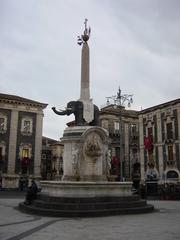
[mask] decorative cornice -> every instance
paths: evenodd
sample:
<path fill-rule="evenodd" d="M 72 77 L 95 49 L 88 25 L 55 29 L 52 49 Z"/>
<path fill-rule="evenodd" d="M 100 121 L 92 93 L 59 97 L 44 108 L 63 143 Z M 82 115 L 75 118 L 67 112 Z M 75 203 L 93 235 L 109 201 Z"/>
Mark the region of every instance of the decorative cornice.
<path fill-rule="evenodd" d="M 125 109 L 125 107 L 123 106 L 115 108 L 114 109 L 114 105 L 111 105 L 101 108 L 100 112 L 100 116 L 104 115 L 108 115 L 106 114 L 113 116 L 111 115 L 118 116 L 121 114 L 121 116 L 126 117 L 134 118 L 137 119 L 138 117 L 138 111 L 133 110 L 129 110 Z"/>
<path fill-rule="evenodd" d="M 162 109 L 166 107 L 170 107 L 180 103 L 180 98 L 177 99 L 163 103 L 149 108 L 143 110 L 139 112 L 139 116 L 141 114 L 145 114 L 149 112 L 156 111 L 154 110 Z"/>
<path fill-rule="evenodd" d="M 43 109 L 47 107 L 48 104 L 43 103 L 36 101 L 32 101 L 34 100 L 24 98 L 19 96 L 6 94 L 0 93 L 0 103 L 18 105 L 22 105 L 31 106 L 38 107 Z"/>

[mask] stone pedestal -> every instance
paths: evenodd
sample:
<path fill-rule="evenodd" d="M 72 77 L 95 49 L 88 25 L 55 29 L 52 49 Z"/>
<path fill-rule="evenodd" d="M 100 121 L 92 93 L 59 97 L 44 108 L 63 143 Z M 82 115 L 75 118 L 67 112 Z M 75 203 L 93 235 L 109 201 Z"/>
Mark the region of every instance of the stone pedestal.
<path fill-rule="evenodd" d="M 108 134 L 106 130 L 100 127 L 80 126 L 75 127 L 69 127 L 65 129 L 62 141 L 64 144 L 64 174 L 62 178 L 63 181 L 106 181 L 108 172 L 107 166 L 108 144 Z"/>
<path fill-rule="evenodd" d="M 64 155 L 63 159 L 64 167 L 64 174 L 61 181 L 41 181 L 42 192 L 41 192 L 31 205 L 20 204 L 20 208 L 29 212 L 48 216 L 65 217 L 81 217 L 102 216 L 129 213 L 151 212 L 153 210 L 153 206 L 147 205 L 145 200 L 140 200 L 140 196 L 133 196 L 131 190 L 132 182 L 107 182 L 108 172 L 108 134 L 104 128 L 87 126 L 77 126 L 75 127 L 69 127 L 65 129 L 62 140 L 64 144 Z"/>

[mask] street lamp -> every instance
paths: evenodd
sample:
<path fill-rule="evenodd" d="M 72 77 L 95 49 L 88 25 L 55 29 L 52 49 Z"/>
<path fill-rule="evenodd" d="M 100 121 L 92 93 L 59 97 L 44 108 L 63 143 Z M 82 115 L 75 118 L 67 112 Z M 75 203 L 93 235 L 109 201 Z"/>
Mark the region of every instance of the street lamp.
<path fill-rule="evenodd" d="M 120 165 L 120 180 L 123 181 L 124 181 L 123 170 L 123 152 L 122 145 L 123 147 L 122 136 L 122 111 L 121 113 L 122 108 L 125 104 L 126 101 L 128 103 L 128 107 L 130 107 L 133 102 L 132 96 L 134 95 L 132 94 L 123 94 L 119 86 L 119 88 L 117 94 L 117 95 L 109 97 L 105 97 L 107 98 L 107 102 L 108 106 L 110 104 L 110 100 L 113 100 L 114 102 L 114 107 L 119 109 L 119 145 L 120 149 L 119 153 Z"/>

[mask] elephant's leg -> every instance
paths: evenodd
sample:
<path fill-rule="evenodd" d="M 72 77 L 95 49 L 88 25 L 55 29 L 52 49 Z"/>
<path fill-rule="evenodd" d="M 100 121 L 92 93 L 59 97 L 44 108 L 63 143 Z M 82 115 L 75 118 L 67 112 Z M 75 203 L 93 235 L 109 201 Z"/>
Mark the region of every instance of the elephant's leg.
<path fill-rule="evenodd" d="M 80 114 L 76 114 L 75 117 L 75 125 L 80 126 L 86 125 L 85 124 L 85 120 L 83 119 L 83 115 L 81 112 Z"/>

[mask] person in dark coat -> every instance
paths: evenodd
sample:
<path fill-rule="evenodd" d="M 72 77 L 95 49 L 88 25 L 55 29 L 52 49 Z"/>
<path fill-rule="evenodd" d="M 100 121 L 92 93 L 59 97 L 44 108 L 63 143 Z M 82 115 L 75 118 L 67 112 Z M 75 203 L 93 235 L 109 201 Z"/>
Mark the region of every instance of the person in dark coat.
<path fill-rule="evenodd" d="M 38 189 L 36 182 L 33 180 L 31 182 L 31 186 L 28 187 L 28 190 L 26 195 L 25 204 L 30 205 L 35 198 L 36 200 Z"/>

